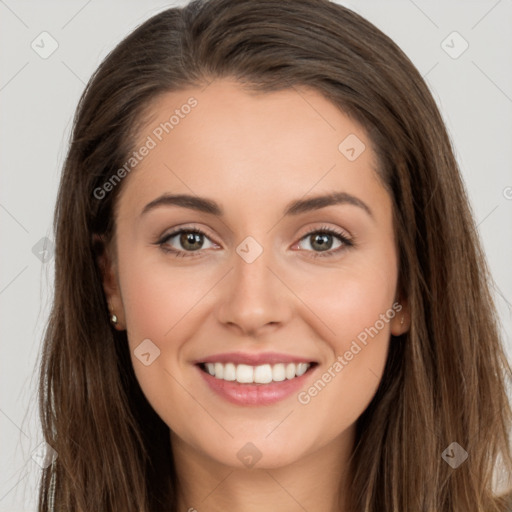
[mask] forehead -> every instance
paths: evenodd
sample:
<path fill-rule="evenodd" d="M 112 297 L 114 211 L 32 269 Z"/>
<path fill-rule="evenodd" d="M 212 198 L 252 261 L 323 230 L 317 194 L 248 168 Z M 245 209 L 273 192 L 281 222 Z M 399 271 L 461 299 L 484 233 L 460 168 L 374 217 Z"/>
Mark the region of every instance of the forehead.
<path fill-rule="evenodd" d="M 252 207 L 254 211 L 270 208 L 309 194 L 318 194 L 336 190 L 363 196 L 370 202 L 381 202 L 384 191 L 376 173 L 377 162 L 369 140 L 363 128 L 317 91 L 302 86 L 264 93 L 245 90 L 238 82 L 217 79 L 205 88 L 190 88 L 165 94 L 156 99 L 148 110 L 144 127 L 139 132 L 131 169 L 123 186 L 120 209 L 129 207 L 141 210 L 148 201 L 165 192 L 193 194 L 215 198 L 234 213 Z"/>

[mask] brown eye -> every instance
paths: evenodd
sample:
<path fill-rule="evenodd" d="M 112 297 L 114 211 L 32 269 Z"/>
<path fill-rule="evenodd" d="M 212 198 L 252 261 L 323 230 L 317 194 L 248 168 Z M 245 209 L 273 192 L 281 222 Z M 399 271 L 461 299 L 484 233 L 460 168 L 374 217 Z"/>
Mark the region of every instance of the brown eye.
<path fill-rule="evenodd" d="M 204 241 L 203 239 L 203 235 L 197 232 L 189 232 L 183 231 L 180 235 L 179 240 L 181 245 L 185 250 L 189 250 L 194 251 L 200 249 Z"/>
<path fill-rule="evenodd" d="M 219 246 L 211 241 L 207 235 L 202 231 L 196 228 L 192 229 L 180 229 L 166 235 L 157 242 L 157 243 L 164 251 L 173 253 L 177 256 L 196 256 L 193 254 L 186 254 L 197 252 L 201 250 Z M 206 241 L 211 245 L 204 247 L 205 241 Z"/>
<path fill-rule="evenodd" d="M 306 242 L 304 250 L 313 253 L 313 257 L 322 256 L 329 256 L 334 255 L 347 248 L 354 246 L 354 242 L 343 233 L 331 228 L 327 227 L 311 231 L 301 238 L 301 242 L 299 242 L 299 247 L 300 249 L 300 244 Z"/>
<path fill-rule="evenodd" d="M 329 250 L 333 244 L 333 235 L 326 233 L 317 233 L 310 236 L 310 246 L 321 251 Z"/>

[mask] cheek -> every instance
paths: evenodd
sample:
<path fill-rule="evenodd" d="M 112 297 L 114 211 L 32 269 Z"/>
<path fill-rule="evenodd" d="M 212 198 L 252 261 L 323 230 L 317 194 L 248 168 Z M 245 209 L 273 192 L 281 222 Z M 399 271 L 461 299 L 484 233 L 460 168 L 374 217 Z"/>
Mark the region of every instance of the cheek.
<path fill-rule="evenodd" d="M 179 383 L 183 381 L 179 360 L 182 347 L 190 336 L 188 319 L 193 317 L 193 307 L 198 301 L 198 294 L 203 295 L 206 291 L 196 287 L 177 270 L 170 271 L 164 262 L 156 262 L 146 258 L 138 258 L 134 255 L 125 259 L 121 278 L 123 301 L 130 354 L 134 371 L 138 382 L 147 400 L 167 425 L 176 427 L 176 418 L 191 418 L 196 411 L 190 397 Z M 150 353 L 145 361 L 143 354 Z"/>
<path fill-rule="evenodd" d="M 356 394 L 345 395 L 343 401 L 350 411 L 366 406 L 376 390 L 385 365 L 390 337 L 390 322 L 395 313 L 392 308 L 393 292 L 386 284 L 379 286 L 371 275 L 359 276 L 352 274 L 337 283 L 326 284 L 324 289 L 330 300 L 317 293 L 311 297 L 311 304 L 321 312 L 322 321 L 330 327 L 324 338 L 329 346 L 329 358 L 325 363 L 326 371 L 331 372 L 322 379 L 328 382 L 332 392 L 335 390 L 344 395 L 350 390 L 358 390 Z M 336 395 L 325 395 L 324 400 L 336 400 Z"/>
<path fill-rule="evenodd" d="M 383 331 L 383 335 L 389 334 L 389 321 L 382 324 L 381 315 L 385 314 L 392 304 L 394 291 L 387 286 L 377 284 L 371 274 L 357 276 L 353 274 L 344 277 L 337 282 L 327 283 L 324 289 L 329 299 L 320 296 L 312 297 L 312 301 L 319 306 L 326 324 L 330 326 L 332 345 L 338 354 L 348 350 L 351 340 L 364 338 L 364 333 L 376 325 L 379 331 Z"/>
<path fill-rule="evenodd" d="M 178 268 L 166 260 L 173 255 L 162 257 L 146 249 L 146 254 L 124 251 L 125 257 L 120 263 L 120 277 L 128 340 L 133 368 L 140 386 L 149 402 L 168 425 L 172 425 L 178 410 L 183 408 L 182 417 L 189 417 L 194 411 L 190 398 L 178 382 L 183 382 L 182 365 L 182 348 L 196 334 L 201 323 L 197 319 L 197 315 L 201 313 L 205 295 L 211 287 L 211 282 L 215 282 L 210 273 L 194 269 Z M 169 409 L 170 402 L 174 405 L 172 415 Z M 140 354 L 150 354 L 145 360 Z"/>
<path fill-rule="evenodd" d="M 322 292 L 316 291 L 309 295 L 308 303 L 321 317 L 322 322 L 329 326 L 328 330 L 324 328 L 324 339 L 329 347 L 328 355 L 312 381 L 296 396 L 300 413 L 308 418 L 316 418 L 315 426 L 311 426 L 311 436 L 316 431 L 320 439 L 326 440 L 333 439 L 352 425 L 368 406 L 378 389 L 386 363 L 390 339 L 390 322 L 396 312 L 392 309 L 394 289 L 384 283 L 375 283 L 375 276 L 368 274 L 362 275 L 346 275 L 342 281 L 326 280 Z M 303 432 L 288 432 L 288 443 L 296 436 L 295 442 L 299 442 Z"/>
<path fill-rule="evenodd" d="M 371 254 L 360 258 L 355 254 L 340 264 L 339 268 L 331 268 L 321 273 L 312 274 L 308 277 L 295 276 L 300 284 L 299 293 L 317 316 L 316 325 L 323 325 L 321 331 L 331 347 L 338 353 L 343 353 L 350 345 L 351 341 L 359 337 L 364 339 L 364 333 L 376 325 L 384 338 L 389 335 L 390 329 L 389 322 L 394 315 L 393 311 L 390 319 L 387 313 L 392 306 L 396 292 L 397 270 L 393 252 L 387 255 L 384 250 L 379 253 Z M 386 317 L 383 324 L 382 315 Z"/>
<path fill-rule="evenodd" d="M 127 325 L 127 329 L 131 342 L 135 343 L 137 339 L 152 338 L 163 340 L 171 336 L 174 329 L 179 330 L 184 324 L 182 320 L 206 291 L 206 286 L 198 286 L 202 277 L 184 272 L 166 265 L 164 260 L 157 262 L 134 258 L 126 263 L 122 279 L 123 304 Z"/>

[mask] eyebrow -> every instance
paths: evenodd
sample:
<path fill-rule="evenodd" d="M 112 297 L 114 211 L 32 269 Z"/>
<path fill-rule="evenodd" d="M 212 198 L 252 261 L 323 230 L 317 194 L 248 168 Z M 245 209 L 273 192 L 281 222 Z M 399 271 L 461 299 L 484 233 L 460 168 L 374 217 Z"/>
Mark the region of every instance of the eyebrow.
<path fill-rule="evenodd" d="M 300 199 L 290 202 L 286 207 L 284 211 L 284 216 L 296 215 L 334 205 L 347 204 L 359 207 L 366 212 L 369 216 L 373 218 L 373 213 L 366 203 L 354 196 L 345 192 L 334 192 L 329 194 L 319 195 L 306 199 Z M 211 199 L 187 194 L 163 194 L 146 205 L 141 212 L 141 216 L 158 207 L 165 206 L 178 206 L 221 217 L 224 215 L 224 211 L 218 203 Z"/>

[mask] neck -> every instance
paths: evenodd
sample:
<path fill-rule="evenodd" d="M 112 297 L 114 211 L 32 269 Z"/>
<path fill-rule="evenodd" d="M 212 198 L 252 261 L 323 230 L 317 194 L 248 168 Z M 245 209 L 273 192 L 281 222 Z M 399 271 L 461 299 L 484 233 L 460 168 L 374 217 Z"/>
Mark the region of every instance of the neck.
<path fill-rule="evenodd" d="M 267 512 L 269 508 L 283 512 L 349 512 L 349 503 L 347 481 L 350 454 L 354 443 L 354 429 L 350 429 L 313 453 L 308 454 L 285 466 L 268 468 L 255 466 L 251 469 L 227 466 L 194 449 L 171 432 L 171 442 L 176 470 L 179 479 L 178 486 L 178 510 L 190 512 L 223 512 L 227 510 L 235 510 L 241 512 Z"/>

